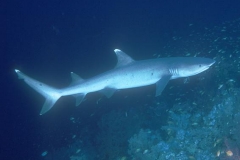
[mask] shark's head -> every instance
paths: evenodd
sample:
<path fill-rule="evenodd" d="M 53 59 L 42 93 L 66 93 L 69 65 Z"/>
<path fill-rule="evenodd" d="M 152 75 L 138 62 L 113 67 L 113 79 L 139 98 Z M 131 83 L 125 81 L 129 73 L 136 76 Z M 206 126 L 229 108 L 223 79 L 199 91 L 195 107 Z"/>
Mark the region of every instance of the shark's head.
<path fill-rule="evenodd" d="M 190 57 L 188 58 L 183 58 L 181 62 L 180 61 L 177 68 L 178 76 L 175 77 L 186 77 L 195 75 L 200 73 L 206 70 L 212 65 L 216 62 L 212 59 L 206 58 Z"/>

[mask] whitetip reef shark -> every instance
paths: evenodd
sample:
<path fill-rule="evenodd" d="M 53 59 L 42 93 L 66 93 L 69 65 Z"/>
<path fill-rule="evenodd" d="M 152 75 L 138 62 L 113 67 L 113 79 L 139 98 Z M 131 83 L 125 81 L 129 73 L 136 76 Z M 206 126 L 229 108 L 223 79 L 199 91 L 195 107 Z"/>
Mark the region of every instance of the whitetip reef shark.
<path fill-rule="evenodd" d="M 30 77 L 26 75 L 19 70 L 15 69 L 15 71 L 20 79 L 23 79 L 28 85 L 41 94 L 46 98 L 45 102 L 40 113 L 40 116 L 50 110 L 59 98 L 63 96 L 73 95 L 76 99 L 76 106 L 80 105 L 87 93 L 99 91 L 108 97 L 111 97 L 116 90 L 145 86 L 149 85 L 156 84 L 156 96 L 159 96 L 164 89 L 167 84 L 169 80 L 183 77 L 187 77 L 195 75 L 200 73 L 206 70 L 216 62 L 213 59 L 196 57 L 181 57 L 163 58 L 144 60 L 137 61 L 133 59 L 125 53 L 118 49 L 115 49 L 114 51 L 117 57 L 118 62 L 115 68 L 104 73 L 98 75 L 94 77 L 87 79 L 83 79 L 75 73 L 71 72 L 72 81 L 71 85 L 65 88 L 61 89 L 57 89 L 53 87 L 49 86 Z"/>

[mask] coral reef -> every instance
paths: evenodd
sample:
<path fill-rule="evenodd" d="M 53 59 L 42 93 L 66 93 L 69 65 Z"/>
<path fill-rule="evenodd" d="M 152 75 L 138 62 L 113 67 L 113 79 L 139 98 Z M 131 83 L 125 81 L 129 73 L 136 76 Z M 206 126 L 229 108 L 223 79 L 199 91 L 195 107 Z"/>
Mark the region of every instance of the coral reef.
<path fill-rule="evenodd" d="M 237 160 L 239 159 L 240 123 L 239 119 L 240 109 L 240 101 L 235 97 L 240 97 L 240 93 L 238 89 L 232 89 L 229 91 L 224 91 L 222 94 L 220 103 L 215 105 L 209 113 L 203 112 L 191 113 L 191 110 L 179 110 L 181 106 L 177 105 L 172 108 L 169 112 L 168 124 L 161 127 L 162 130 L 153 131 L 147 130 L 141 130 L 131 138 L 129 140 L 129 153 L 133 160 L 147 160 L 182 159 L 180 160 L 195 159 L 199 160 L 204 159 L 208 160 L 221 159 L 228 159 Z M 161 134 L 164 130 L 165 134 Z M 182 106 L 183 108 L 190 108 Z"/>

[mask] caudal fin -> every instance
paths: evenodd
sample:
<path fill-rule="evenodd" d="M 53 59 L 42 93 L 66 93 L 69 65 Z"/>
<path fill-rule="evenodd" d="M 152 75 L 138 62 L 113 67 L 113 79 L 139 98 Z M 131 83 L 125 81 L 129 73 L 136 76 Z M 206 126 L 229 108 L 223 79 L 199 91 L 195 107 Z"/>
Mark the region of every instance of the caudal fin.
<path fill-rule="evenodd" d="M 40 115 L 44 114 L 45 113 L 51 109 L 56 102 L 61 96 L 61 94 L 58 89 L 56 89 L 47 85 L 36 80 L 31 78 L 20 71 L 16 69 L 15 70 L 16 74 L 17 73 L 19 79 L 23 79 L 28 85 L 38 92 L 46 98 L 46 100 L 44 104 L 40 113 Z"/>

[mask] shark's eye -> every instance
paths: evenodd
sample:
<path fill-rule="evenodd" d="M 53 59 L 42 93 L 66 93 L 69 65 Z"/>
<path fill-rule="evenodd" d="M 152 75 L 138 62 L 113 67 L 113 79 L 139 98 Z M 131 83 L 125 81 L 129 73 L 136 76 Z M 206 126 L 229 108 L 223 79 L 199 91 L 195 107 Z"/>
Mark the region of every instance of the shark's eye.
<path fill-rule="evenodd" d="M 202 67 L 201 63 L 199 66 L 200 67 Z"/>

